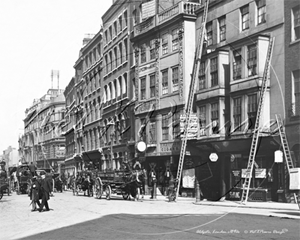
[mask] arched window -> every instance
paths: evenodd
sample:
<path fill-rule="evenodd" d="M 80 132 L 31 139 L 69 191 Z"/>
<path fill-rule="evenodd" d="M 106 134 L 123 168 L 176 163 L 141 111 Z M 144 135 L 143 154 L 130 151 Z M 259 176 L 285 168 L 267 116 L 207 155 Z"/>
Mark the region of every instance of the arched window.
<path fill-rule="evenodd" d="M 110 101 L 111 99 L 111 90 L 110 85 L 111 84 L 107 85 L 107 101 Z"/>
<path fill-rule="evenodd" d="M 120 64 L 124 63 L 123 62 L 123 50 L 122 43 L 123 42 L 119 43 L 119 54 Z"/>
<path fill-rule="evenodd" d="M 122 92 L 122 77 L 121 75 L 118 79 L 117 86 L 118 84 L 118 89 L 117 96 L 120 96 Z"/>
<path fill-rule="evenodd" d="M 122 94 L 126 94 L 127 92 L 127 74 L 126 72 L 123 76 L 123 80 L 122 83 L 123 81 L 122 86 Z"/>
<path fill-rule="evenodd" d="M 115 99 L 115 90 L 113 82 L 110 82 L 109 84 L 111 92 L 111 99 Z"/>
<path fill-rule="evenodd" d="M 103 98 L 103 103 L 106 103 L 107 99 L 107 86 L 104 87 L 103 95 L 102 100 Z"/>

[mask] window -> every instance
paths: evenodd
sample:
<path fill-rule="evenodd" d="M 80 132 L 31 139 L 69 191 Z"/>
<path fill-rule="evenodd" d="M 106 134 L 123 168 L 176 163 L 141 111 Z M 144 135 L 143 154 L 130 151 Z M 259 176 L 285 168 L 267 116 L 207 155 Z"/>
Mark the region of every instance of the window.
<path fill-rule="evenodd" d="M 104 39 L 104 44 L 105 46 L 108 42 L 108 38 L 107 31 L 106 29 L 104 36 L 105 36 Z"/>
<path fill-rule="evenodd" d="M 210 65 L 211 71 L 210 70 L 211 74 L 211 86 L 213 87 L 218 85 L 218 58 L 216 57 L 214 58 L 212 58 L 211 61 Z"/>
<path fill-rule="evenodd" d="M 122 43 L 120 43 L 119 46 L 119 54 L 120 64 L 124 63 L 123 62 L 123 50 Z"/>
<path fill-rule="evenodd" d="M 150 60 L 155 59 L 156 55 L 155 44 L 155 39 L 154 39 L 150 41 Z"/>
<path fill-rule="evenodd" d="M 257 74 L 257 49 L 256 45 L 250 45 L 252 46 L 248 46 L 248 76 L 253 76 Z"/>
<path fill-rule="evenodd" d="M 164 55 L 168 53 L 168 34 L 164 34 L 162 37 L 162 55 Z"/>
<path fill-rule="evenodd" d="M 233 115 L 234 123 L 234 127 L 236 131 L 241 131 L 241 97 L 237 97 L 239 98 L 234 98 L 233 101 Z"/>
<path fill-rule="evenodd" d="M 212 22 L 208 22 L 210 23 L 207 23 L 206 27 L 207 39 L 207 46 L 213 45 L 212 44 L 212 38 L 213 34 L 212 27 Z"/>
<path fill-rule="evenodd" d="M 205 67 L 205 62 L 201 62 L 200 65 L 198 79 L 199 77 L 199 90 L 204 89 L 205 89 L 206 86 L 205 85 L 206 81 L 205 72 L 206 65 Z"/>
<path fill-rule="evenodd" d="M 242 30 L 245 30 L 249 28 L 249 5 L 247 5 L 245 6 L 240 9 L 241 13 L 242 25 Z"/>
<path fill-rule="evenodd" d="M 143 141 L 147 140 L 145 139 L 147 134 L 146 133 L 146 122 L 145 118 L 141 118 L 140 121 L 141 126 L 138 132 L 138 134 Z"/>
<path fill-rule="evenodd" d="M 118 20 L 119 24 L 119 31 L 122 31 L 123 28 L 122 23 L 122 16 L 120 16 Z"/>
<path fill-rule="evenodd" d="M 128 25 L 128 20 L 127 13 L 127 9 L 124 13 L 124 17 L 125 27 L 124 25 L 125 29 Z"/>
<path fill-rule="evenodd" d="M 178 69 L 179 71 L 178 67 L 174 67 L 173 69 L 172 67 L 172 78 L 173 88 L 173 92 L 175 92 L 179 90 L 178 81 Z"/>
<path fill-rule="evenodd" d="M 294 41 L 300 39 L 300 6 L 298 6 L 292 9 L 291 24 L 292 25 L 291 30 L 292 30 L 291 37 L 291 41 Z"/>
<path fill-rule="evenodd" d="M 128 43 L 127 39 L 124 39 L 124 56 L 125 60 L 128 60 L 128 50 L 127 41 Z"/>
<path fill-rule="evenodd" d="M 295 70 L 297 71 L 293 71 L 292 76 L 292 116 L 295 116 L 300 115 L 300 70 Z"/>
<path fill-rule="evenodd" d="M 252 94 L 254 95 L 248 95 L 248 129 L 254 129 L 256 120 L 257 108 L 257 94 Z"/>
<path fill-rule="evenodd" d="M 164 70 L 163 72 L 162 70 L 162 94 L 165 95 L 163 94 L 168 94 L 168 70 Z"/>
<path fill-rule="evenodd" d="M 114 48 L 115 60 L 115 67 L 118 67 L 119 63 L 119 60 L 117 47 Z"/>
<path fill-rule="evenodd" d="M 200 136 L 205 136 L 206 134 L 205 130 L 206 126 L 206 106 L 200 106 L 199 109 L 199 120 L 200 132 Z"/>
<path fill-rule="evenodd" d="M 178 29 L 174 29 L 172 32 L 172 51 L 174 51 L 178 50 L 179 41 L 177 40 L 179 39 L 178 36 Z"/>
<path fill-rule="evenodd" d="M 164 141 L 169 140 L 169 119 L 168 114 L 164 114 L 163 116 L 162 114 L 162 140 Z"/>
<path fill-rule="evenodd" d="M 155 144 L 157 142 L 156 139 L 156 122 L 151 120 L 150 119 L 149 127 L 148 144 Z"/>
<path fill-rule="evenodd" d="M 173 139 L 181 138 L 180 137 L 180 111 L 178 111 L 174 113 L 172 117 L 173 118 L 172 121 L 172 127 Z"/>
<path fill-rule="evenodd" d="M 109 59 L 110 57 L 109 64 L 109 73 L 112 69 L 112 65 L 113 61 L 112 55 L 112 51 L 110 51 L 109 54 Z"/>
<path fill-rule="evenodd" d="M 150 98 L 155 97 L 155 74 L 151 75 L 150 76 Z"/>
<path fill-rule="evenodd" d="M 146 46 L 144 43 L 141 47 L 141 64 L 146 62 Z"/>
<path fill-rule="evenodd" d="M 109 41 L 113 40 L 112 39 L 112 26 L 110 26 L 109 29 Z"/>
<path fill-rule="evenodd" d="M 117 36 L 117 32 L 118 34 L 117 30 L 118 32 L 117 27 L 117 22 L 115 21 L 113 25 L 114 25 L 114 37 Z"/>
<path fill-rule="evenodd" d="M 241 49 L 237 49 L 239 50 L 234 50 L 233 53 L 233 79 L 236 80 L 241 78 L 241 66 L 242 62 Z"/>
<path fill-rule="evenodd" d="M 258 0 L 256 1 L 257 9 L 257 24 L 261 24 L 266 22 L 266 0 Z"/>
<path fill-rule="evenodd" d="M 219 41 L 221 42 L 226 40 L 226 16 L 222 16 L 224 17 L 219 18 Z"/>
<path fill-rule="evenodd" d="M 146 77 L 142 78 L 141 78 L 140 82 L 141 86 L 141 100 L 147 99 L 146 98 Z"/>
<path fill-rule="evenodd" d="M 212 133 L 214 134 L 218 134 L 219 130 L 219 104 L 217 103 L 212 103 L 211 106 L 211 113 L 212 129 Z"/>

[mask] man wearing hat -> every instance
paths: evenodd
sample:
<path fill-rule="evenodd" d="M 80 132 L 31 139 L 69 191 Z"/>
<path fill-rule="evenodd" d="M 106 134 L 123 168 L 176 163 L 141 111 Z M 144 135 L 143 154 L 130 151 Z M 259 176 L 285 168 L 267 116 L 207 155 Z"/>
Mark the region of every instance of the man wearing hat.
<path fill-rule="evenodd" d="M 42 201 L 39 209 L 37 210 L 40 212 L 42 212 L 45 205 L 45 211 L 49 211 L 50 209 L 49 210 L 48 200 L 50 199 L 51 189 L 51 185 L 48 179 L 46 179 L 45 171 L 40 173 L 42 179 L 41 180 L 41 185 Z"/>
<path fill-rule="evenodd" d="M 40 193 L 41 189 L 40 182 L 38 181 L 36 176 L 33 176 L 30 191 L 30 197 L 32 208 L 31 212 L 32 211 L 36 211 L 37 210 L 36 203 L 40 209 L 40 207 L 41 205 L 39 201 Z"/>

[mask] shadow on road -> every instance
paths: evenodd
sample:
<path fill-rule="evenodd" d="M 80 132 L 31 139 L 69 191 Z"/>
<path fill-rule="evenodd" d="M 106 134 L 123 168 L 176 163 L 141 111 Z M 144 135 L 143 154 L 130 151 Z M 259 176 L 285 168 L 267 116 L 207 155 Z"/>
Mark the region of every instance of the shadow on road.
<path fill-rule="evenodd" d="M 107 215 L 94 220 L 84 222 L 77 224 L 30 236 L 20 239 L 23 240 L 58 240 L 62 239 L 66 240 L 87 239 L 126 239 L 130 240 L 139 239 L 143 240 L 148 239 L 180 240 L 187 239 L 225 239 L 229 240 L 236 239 L 294 239 L 299 229 L 298 222 L 290 219 L 273 218 L 271 222 L 267 216 L 246 215 L 229 213 L 231 214 L 177 214 L 147 214 L 143 215 L 125 214 L 117 214 Z"/>

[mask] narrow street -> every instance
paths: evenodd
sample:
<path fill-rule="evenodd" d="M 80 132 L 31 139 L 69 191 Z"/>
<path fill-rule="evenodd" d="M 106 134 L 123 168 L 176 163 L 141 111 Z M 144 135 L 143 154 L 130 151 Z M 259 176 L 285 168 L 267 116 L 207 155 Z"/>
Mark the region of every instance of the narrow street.
<path fill-rule="evenodd" d="M 98 200 L 92 197 L 87 197 L 82 195 L 76 196 L 69 192 L 57 193 L 49 201 L 51 212 L 30 212 L 29 199 L 27 195 L 20 195 L 4 196 L 0 202 L 1 212 L 1 234 L 0 239 L 6 240 L 11 239 L 93 239 L 214 239 L 218 238 L 227 239 L 296 239 L 299 234 L 299 212 L 294 204 L 286 204 L 285 209 L 249 208 L 243 207 L 215 206 L 208 203 L 201 205 L 193 204 L 194 199 L 179 199 L 177 203 L 169 203 L 161 196 L 156 200 L 150 200 L 148 195 L 143 201 L 132 201 L 124 200 L 119 196 L 115 196 L 109 201 L 104 199 Z"/>

